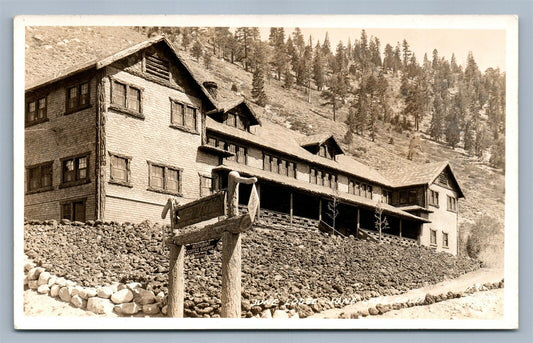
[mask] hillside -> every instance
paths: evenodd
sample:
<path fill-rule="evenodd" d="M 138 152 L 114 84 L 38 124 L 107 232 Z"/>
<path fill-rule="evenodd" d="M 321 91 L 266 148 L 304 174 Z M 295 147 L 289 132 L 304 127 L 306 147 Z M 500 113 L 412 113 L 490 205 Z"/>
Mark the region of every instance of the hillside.
<path fill-rule="evenodd" d="M 380 121 L 376 121 L 376 136 L 373 143 L 368 136 L 353 135 L 353 142 L 349 145 L 343 144 L 345 151 L 353 154 L 355 159 L 379 170 L 394 168 L 401 168 L 407 164 L 432 162 L 449 160 L 456 174 L 466 196 L 459 201 L 460 224 L 475 222 L 481 215 L 488 215 L 499 223 L 503 231 L 504 205 L 504 173 L 499 169 L 492 168 L 482 159 L 470 156 L 459 148 L 452 149 L 447 145 L 438 143 L 430 139 L 427 132 L 429 123 L 427 118 L 422 120 L 420 132 L 405 130 L 401 132 L 393 128 L 391 124 Z M 69 69 L 97 58 L 101 58 L 145 39 L 147 35 L 131 28 L 123 27 L 29 27 L 26 33 L 26 82 L 31 83 L 48 76 L 56 76 Z M 283 88 L 283 81 L 268 77 L 265 83 L 265 90 L 268 100 L 266 107 L 253 106 L 257 113 L 263 118 L 300 132 L 307 134 L 322 132 L 332 132 L 338 140 L 342 142 L 348 128 L 344 122 L 348 115 L 348 103 L 337 110 L 337 120 L 333 122 L 331 106 L 323 106 L 319 91 L 311 87 L 308 94 L 304 88 L 295 85 L 290 89 Z M 251 100 L 252 80 L 252 73 L 245 71 L 241 64 L 232 63 L 214 56 L 207 71 L 202 57 L 197 59 L 191 55 L 190 47 L 186 49 L 176 44 L 199 79 L 216 81 L 219 87 L 219 97 L 221 101 L 243 95 Z M 420 137 L 421 149 L 411 162 L 406 158 L 410 140 L 413 134 Z M 398 75 L 387 74 L 388 85 L 396 94 L 401 86 L 401 81 Z M 397 96 L 387 100 L 394 111 L 398 111 L 402 103 Z M 64 53 L 60 59 L 47 58 L 53 50 L 58 49 Z M 203 42 L 204 50 L 210 47 L 208 42 Z M 463 235 L 467 233 L 468 228 L 463 225 Z M 233 85 L 238 91 L 231 91 Z"/>

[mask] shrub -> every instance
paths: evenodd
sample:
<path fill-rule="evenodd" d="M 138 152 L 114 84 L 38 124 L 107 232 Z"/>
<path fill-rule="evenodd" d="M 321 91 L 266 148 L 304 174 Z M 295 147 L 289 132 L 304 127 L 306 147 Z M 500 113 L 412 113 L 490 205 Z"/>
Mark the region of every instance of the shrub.
<path fill-rule="evenodd" d="M 479 259 L 489 266 L 500 266 L 503 262 L 503 254 L 504 236 L 501 223 L 490 216 L 484 215 L 476 219 L 475 223 L 471 224 L 467 228 L 469 231 L 465 247 L 467 255 L 472 258 Z"/>

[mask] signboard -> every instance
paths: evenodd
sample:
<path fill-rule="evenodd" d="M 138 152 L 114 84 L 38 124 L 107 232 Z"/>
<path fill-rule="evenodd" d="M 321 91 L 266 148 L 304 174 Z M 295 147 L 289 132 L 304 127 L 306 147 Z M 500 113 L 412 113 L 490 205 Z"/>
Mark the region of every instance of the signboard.
<path fill-rule="evenodd" d="M 226 199 L 225 192 L 219 192 L 214 194 L 180 206 L 176 210 L 178 218 L 178 226 L 181 228 L 214 218 L 225 215 L 226 207 Z"/>
<path fill-rule="evenodd" d="M 191 244 L 187 245 L 186 246 L 186 255 L 192 255 L 195 257 L 202 257 L 212 252 L 216 247 L 220 239 L 211 239 L 213 240 L 209 240 Z"/>

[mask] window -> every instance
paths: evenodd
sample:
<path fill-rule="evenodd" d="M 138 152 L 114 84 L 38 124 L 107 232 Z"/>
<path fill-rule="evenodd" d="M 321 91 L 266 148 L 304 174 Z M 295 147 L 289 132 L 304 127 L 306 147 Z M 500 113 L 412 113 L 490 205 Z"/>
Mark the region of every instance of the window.
<path fill-rule="evenodd" d="M 236 162 L 242 164 L 246 164 L 246 148 L 238 146 L 236 146 Z"/>
<path fill-rule="evenodd" d="M 417 203 L 417 191 L 415 190 L 409 190 L 408 193 L 408 204 L 412 205 Z"/>
<path fill-rule="evenodd" d="M 212 177 L 200 175 L 200 197 L 206 196 L 212 194 L 213 194 L 214 190 L 213 183 L 213 179 Z"/>
<path fill-rule="evenodd" d="M 26 104 L 26 126 L 37 124 L 43 122 L 47 120 L 47 97 L 42 97 L 36 100 L 31 101 Z"/>
<path fill-rule="evenodd" d="M 141 88 L 119 81 L 112 79 L 111 100 L 111 108 L 129 114 L 140 116 L 142 112 L 142 92 Z"/>
<path fill-rule="evenodd" d="M 391 204 L 392 202 L 392 192 L 390 190 L 382 189 L 382 202 L 387 204 Z"/>
<path fill-rule="evenodd" d="M 185 128 L 190 130 L 193 132 L 197 132 L 197 108 L 190 105 L 186 105 L 180 102 L 171 99 L 171 126 L 178 128 Z"/>
<path fill-rule="evenodd" d="M 65 202 L 61 203 L 61 219 L 67 219 L 72 221 L 76 221 L 85 222 L 86 216 L 85 217 L 86 208 L 85 199 L 80 200 Z"/>
<path fill-rule="evenodd" d="M 110 159 L 110 182 L 113 183 L 131 187 L 131 176 L 130 165 L 131 157 L 115 154 L 111 154 Z"/>
<path fill-rule="evenodd" d="M 326 146 L 322 145 L 321 145 L 319 149 L 319 156 L 324 157 L 326 157 Z"/>
<path fill-rule="evenodd" d="M 310 170 L 310 183 L 315 184 L 317 184 L 317 173 L 316 169 L 312 168 Z"/>
<path fill-rule="evenodd" d="M 167 60 L 160 57 L 155 54 L 150 55 L 145 55 L 145 72 L 150 75 L 155 77 L 163 81 L 170 81 L 170 70 L 169 63 Z"/>
<path fill-rule="evenodd" d="M 449 242 L 448 233 L 444 233 L 444 231 L 442 235 L 443 239 L 443 245 L 442 243 L 443 248 L 448 248 L 449 246 Z"/>
<path fill-rule="evenodd" d="M 177 195 L 181 195 L 182 169 L 163 165 L 155 164 L 148 162 L 149 166 L 149 190 L 165 193 Z"/>
<path fill-rule="evenodd" d="M 90 101 L 89 82 L 85 82 L 74 86 L 67 88 L 66 111 L 66 115 L 86 108 L 90 106 Z"/>
<path fill-rule="evenodd" d="M 457 210 L 457 202 L 456 198 L 448 195 L 447 198 L 447 210 L 449 211 L 456 212 Z"/>
<path fill-rule="evenodd" d="M 431 190 L 430 191 L 429 205 L 436 206 L 434 207 L 439 207 L 439 193 L 435 191 Z"/>
<path fill-rule="evenodd" d="M 430 229 L 430 245 L 432 245 L 436 246 L 437 244 L 437 231 L 435 230 Z"/>
<path fill-rule="evenodd" d="M 418 194 L 416 189 L 411 189 L 413 190 L 404 190 L 399 192 L 399 201 L 400 205 L 416 205 L 418 202 Z"/>
<path fill-rule="evenodd" d="M 355 182 L 353 180 L 349 180 L 348 187 L 348 193 L 351 194 L 355 194 Z"/>
<path fill-rule="evenodd" d="M 50 190 L 52 189 L 52 178 L 53 162 L 48 162 L 37 166 L 27 167 L 27 192 L 36 192 Z"/>
<path fill-rule="evenodd" d="M 280 158 L 264 153 L 263 154 L 263 170 L 269 171 L 293 178 L 296 178 L 296 165 L 294 162 L 290 162 L 284 159 Z"/>
<path fill-rule="evenodd" d="M 62 186 L 70 186 L 85 183 L 89 181 L 88 174 L 89 154 L 79 156 L 62 159 Z"/>

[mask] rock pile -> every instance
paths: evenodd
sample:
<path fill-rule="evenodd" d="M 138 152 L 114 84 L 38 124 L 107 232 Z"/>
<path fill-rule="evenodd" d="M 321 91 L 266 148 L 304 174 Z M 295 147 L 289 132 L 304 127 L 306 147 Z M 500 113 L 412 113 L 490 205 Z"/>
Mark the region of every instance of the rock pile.
<path fill-rule="evenodd" d="M 334 298 L 349 298 L 357 301 L 377 296 L 399 294 L 411 289 L 457 277 L 480 267 L 479 261 L 457 257 L 444 253 L 437 253 L 423 247 L 406 248 L 304 231 L 299 232 L 262 229 L 255 229 L 242 236 L 243 273 L 242 280 L 242 316 L 251 317 L 272 316 L 279 310 L 305 317 L 332 307 L 344 307 L 346 303 L 329 301 Z M 168 249 L 163 247 L 162 239 L 168 227 L 146 223 L 135 225 L 127 223 L 102 222 L 74 223 L 48 221 L 26 223 L 25 228 L 25 252 L 42 270 L 27 274 L 28 286 L 46 293 L 59 292 L 65 299 L 80 295 L 75 301 L 81 306 L 104 308 L 106 299 L 124 300 L 124 304 L 114 309 L 125 314 L 156 312 L 154 302 L 161 311 L 164 307 L 164 296 L 167 292 L 168 266 Z M 220 310 L 221 264 L 221 242 L 214 251 L 203 257 L 186 256 L 186 286 L 185 315 L 189 317 L 218 317 Z M 79 292 L 73 295 L 72 290 L 60 291 L 68 285 L 56 284 L 62 278 L 70 280 L 83 287 L 96 290 L 96 297 Z M 47 273 L 40 282 L 40 274 L 45 270 L 55 277 L 54 282 L 46 281 Z M 160 295 L 160 300 L 151 301 Z M 314 302 L 308 299 L 320 299 Z"/>

